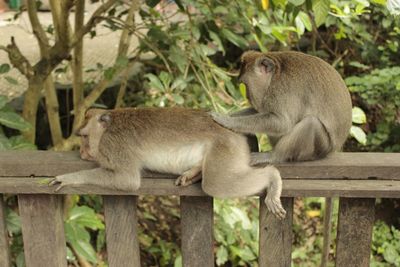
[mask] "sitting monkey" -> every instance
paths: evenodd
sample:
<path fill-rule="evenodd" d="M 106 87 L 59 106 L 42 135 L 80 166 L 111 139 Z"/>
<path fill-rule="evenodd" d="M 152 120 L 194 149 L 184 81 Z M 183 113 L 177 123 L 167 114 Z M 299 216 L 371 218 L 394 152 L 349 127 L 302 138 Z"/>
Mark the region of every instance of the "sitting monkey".
<path fill-rule="evenodd" d="M 297 52 L 274 52 L 264 53 L 253 51 L 243 53 L 241 60 L 240 80 L 247 86 L 247 96 L 252 108 L 241 111 L 233 116 L 229 116 L 215 113 L 211 114 L 216 122 L 225 127 L 240 133 L 250 134 L 259 133 L 266 133 L 273 147 L 271 155 L 264 153 L 252 163 L 295 161 L 305 161 L 323 158 L 333 151 L 340 150 L 348 135 L 352 122 L 352 106 L 349 92 L 339 73 L 327 63 L 316 57 Z"/>
<path fill-rule="evenodd" d="M 126 109 L 107 110 L 93 109 L 86 112 L 85 123 L 78 132 L 82 138 L 81 158 L 93 160 L 100 164 L 99 168 L 57 176 L 49 185 L 59 184 L 56 190 L 68 185 L 89 184 L 131 192 L 137 190 L 140 186 L 142 169 L 147 169 L 153 171 L 180 175 L 176 181 L 176 185 L 187 185 L 201 179 L 202 172 L 202 189 L 209 195 L 220 198 L 249 196 L 267 189 L 267 195 L 265 202 L 269 210 L 279 218 L 284 218 L 286 213 L 281 204 L 280 199 L 282 184 L 279 172 L 274 166 L 268 166 L 261 168 L 253 168 L 249 166 L 250 154 L 246 139 L 242 136 L 220 126 L 204 111 L 179 108 L 124 108 Z"/>

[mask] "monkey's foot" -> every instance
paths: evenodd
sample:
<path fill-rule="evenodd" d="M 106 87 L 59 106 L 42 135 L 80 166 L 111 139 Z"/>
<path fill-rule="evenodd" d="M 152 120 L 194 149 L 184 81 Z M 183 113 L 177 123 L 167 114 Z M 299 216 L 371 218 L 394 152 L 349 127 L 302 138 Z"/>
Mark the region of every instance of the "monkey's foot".
<path fill-rule="evenodd" d="M 199 173 L 193 176 L 194 175 L 187 174 L 187 172 L 185 172 L 175 180 L 175 185 L 178 186 L 187 186 L 193 184 L 202 179 L 202 177 L 201 173 Z"/>
<path fill-rule="evenodd" d="M 284 219 L 286 215 L 286 212 L 283 207 L 279 198 L 269 197 L 267 194 L 267 197 L 265 199 L 265 203 L 267 207 L 267 209 L 279 219 Z"/>
<path fill-rule="evenodd" d="M 73 178 L 77 177 L 75 175 L 65 174 L 66 175 L 61 175 L 57 176 L 51 180 L 48 184 L 50 186 L 58 185 L 55 190 L 55 192 L 57 192 L 61 190 L 64 186 L 75 185 L 80 184 L 78 183 L 80 182 Z"/>

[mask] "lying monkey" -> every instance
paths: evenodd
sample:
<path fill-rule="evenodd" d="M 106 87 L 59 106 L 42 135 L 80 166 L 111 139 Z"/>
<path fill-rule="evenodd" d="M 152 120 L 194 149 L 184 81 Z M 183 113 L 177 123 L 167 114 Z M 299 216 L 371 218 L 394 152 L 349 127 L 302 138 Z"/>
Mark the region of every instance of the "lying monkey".
<path fill-rule="evenodd" d="M 78 133 L 82 138 L 81 158 L 95 161 L 99 163 L 99 168 L 57 176 L 49 185 L 59 184 L 56 191 L 67 185 L 89 184 L 131 192 L 137 190 L 140 186 L 142 169 L 147 169 L 153 171 L 180 175 L 175 184 L 185 186 L 200 180 L 202 175 L 202 189 L 209 195 L 220 198 L 249 196 L 257 193 L 267 188 L 268 193 L 265 202 L 269 210 L 279 218 L 284 218 L 286 213 L 281 204 L 280 199 L 282 184 L 279 172 L 274 166 L 268 166 L 261 168 L 253 168 L 249 166 L 250 154 L 245 137 L 226 129 L 215 123 L 207 113 L 199 110 L 176 108 L 124 108 L 126 109 L 107 110 L 93 109 L 87 111 L 85 123 Z"/>

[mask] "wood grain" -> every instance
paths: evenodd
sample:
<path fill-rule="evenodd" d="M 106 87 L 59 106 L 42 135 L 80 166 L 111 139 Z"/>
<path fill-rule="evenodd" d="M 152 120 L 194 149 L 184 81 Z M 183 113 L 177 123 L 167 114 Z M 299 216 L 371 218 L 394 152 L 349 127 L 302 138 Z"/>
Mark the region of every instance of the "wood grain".
<path fill-rule="evenodd" d="M 350 266 L 355 267 L 368 267 L 370 259 L 372 233 L 374 221 L 375 209 L 374 211 L 375 203 L 375 199 L 365 199 L 341 198 L 340 201 L 339 208 L 338 229 L 336 251 L 336 267 L 346 267 Z"/>
<path fill-rule="evenodd" d="M 164 179 L 146 178 L 142 180 L 141 187 L 137 192 L 127 192 L 86 185 L 65 187 L 60 192 L 54 192 L 55 186 L 49 187 L 43 178 L 22 178 L 4 177 L 0 179 L 0 193 L 19 194 L 89 194 L 112 195 L 149 195 L 164 196 L 168 195 L 187 196 L 207 196 L 202 190 L 200 183 L 184 187 L 174 186 L 174 179 Z M 282 196 L 291 197 L 355 197 L 378 198 L 400 198 L 400 181 L 376 180 L 314 180 L 301 179 L 297 180 L 284 180 Z"/>
<path fill-rule="evenodd" d="M 18 195 L 19 210 L 21 218 L 26 267 L 58 266 L 57 267 L 67 266 L 66 255 L 66 246 L 63 223 L 62 210 L 62 196 L 40 195 Z"/>
<path fill-rule="evenodd" d="M 182 242 L 181 246 L 183 267 L 214 267 L 213 238 L 213 199 L 209 197 L 181 197 L 180 201 L 181 213 L 181 222 Z"/>
<path fill-rule="evenodd" d="M 6 220 L 5 222 L 6 217 L 3 196 L 4 195 L 0 194 L 0 266 L 9 267 L 11 266 L 9 250 L 8 237 L 8 235 L 6 227 Z"/>
<path fill-rule="evenodd" d="M 106 230 L 106 238 L 108 262 L 110 267 L 131 266 L 140 266 L 140 256 L 137 225 L 138 224 L 137 209 L 137 197 L 133 196 L 103 196 Z"/>
<path fill-rule="evenodd" d="M 400 157 L 398 153 L 335 153 L 330 156 L 322 160 L 297 163 L 288 163 L 276 165 L 285 179 L 375 179 L 400 180 Z M 0 152 L 0 176 L 10 177 L 13 176 L 53 176 L 66 173 L 95 167 L 95 164 L 91 162 L 80 160 L 77 152 L 32 151 L 7 151 L 5 152 Z M 166 176 L 148 172 L 144 172 L 142 177 L 154 177 L 161 178 Z"/>
<path fill-rule="evenodd" d="M 282 203 L 287 213 L 286 218 L 282 220 L 277 219 L 274 215 L 267 211 L 267 208 L 264 202 L 264 195 L 260 199 L 260 221 L 259 225 L 260 229 L 259 248 L 259 267 L 287 267 L 291 266 L 292 231 L 293 211 L 293 198 L 281 198 Z"/>

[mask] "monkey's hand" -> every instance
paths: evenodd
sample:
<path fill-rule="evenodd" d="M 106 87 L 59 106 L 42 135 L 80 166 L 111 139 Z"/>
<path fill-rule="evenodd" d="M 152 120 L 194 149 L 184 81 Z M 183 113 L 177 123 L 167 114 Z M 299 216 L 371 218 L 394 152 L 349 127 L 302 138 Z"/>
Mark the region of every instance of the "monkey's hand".
<path fill-rule="evenodd" d="M 282 205 L 279 197 L 271 197 L 269 193 L 265 199 L 265 203 L 267 207 L 267 209 L 279 219 L 284 219 L 286 215 L 286 211 L 284 209 Z"/>
<path fill-rule="evenodd" d="M 235 130 L 233 128 L 234 123 L 233 122 L 234 118 L 231 117 L 231 116 L 218 113 L 214 112 L 209 112 L 210 115 L 214 121 L 222 126 L 231 130 Z"/>

